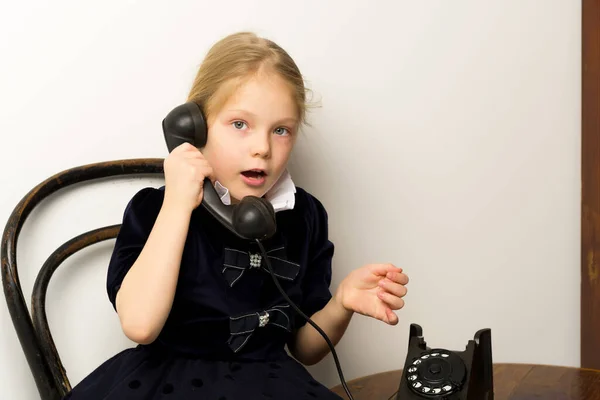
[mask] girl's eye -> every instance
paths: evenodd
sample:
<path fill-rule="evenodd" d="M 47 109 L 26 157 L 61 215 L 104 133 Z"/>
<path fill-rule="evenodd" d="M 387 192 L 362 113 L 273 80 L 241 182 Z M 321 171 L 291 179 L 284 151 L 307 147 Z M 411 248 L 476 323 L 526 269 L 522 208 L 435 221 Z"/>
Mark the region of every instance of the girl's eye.
<path fill-rule="evenodd" d="M 234 121 L 233 124 L 234 128 L 239 129 L 239 130 L 244 129 L 244 128 L 246 124 L 244 122 L 240 121 Z"/>
<path fill-rule="evenodd" d="M 275 132 L 278 135 L 285 135 L 286 133 L 289 134 L 289 132 L 286 128 L 280 127 L 276 129 Z"/>

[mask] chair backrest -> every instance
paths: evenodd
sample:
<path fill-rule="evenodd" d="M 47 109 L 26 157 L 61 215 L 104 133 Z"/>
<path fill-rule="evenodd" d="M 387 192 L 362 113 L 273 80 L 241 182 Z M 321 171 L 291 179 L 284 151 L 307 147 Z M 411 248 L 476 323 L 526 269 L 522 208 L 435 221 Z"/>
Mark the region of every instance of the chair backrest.
<path fill-rule="evenodd" d="M 30 314 L 24 298 L 18 274 L 16 253 L 18 237 L 26 219 L 33 209 L 43 200 L 60 189 L 76 184 L 96 179 L 127 175 L 163 174 L 163 159 L 129 159 L 90 164 L 66 170 L 49 178 L 35 187 L 20 201 L 11 214 L 4 229 L 1 246 L 1 267 L 4 292 L 11 318 L 42 400 L 59 400 L 71 390 L 71 386 L 50 332 L 45 310 L 45 303 L 47 288 L 52 275 L 63 261 L 76 252 L 93 244 L 116 237 L 121 224 L 107 226 L 84 233 L 63 244 L 48 257 L 38 274 L 33 287 Z"/>

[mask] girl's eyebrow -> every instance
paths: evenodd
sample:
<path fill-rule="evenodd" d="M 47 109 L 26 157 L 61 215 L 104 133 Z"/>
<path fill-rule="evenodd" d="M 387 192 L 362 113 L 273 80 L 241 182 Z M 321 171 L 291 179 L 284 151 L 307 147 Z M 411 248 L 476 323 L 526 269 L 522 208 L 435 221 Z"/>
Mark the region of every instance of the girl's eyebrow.
<path fill-rule="evenodd" d="M 228 113 L 240 113 L 245 114 L 252 117 L 256 117 L 256 114 L 253 113 L 249 111 L 241 109 L 229 109 L 225 111 Z"/>
<path fill-rule="evenodd" d="M 257 115 L 247 110 L 239 109 L 229 109 L 225 111 L 228 113 L 240 113 L 245 114 L 253 118 L 257 118 Z M 295 124 L 297 123 L 297 118 L 293 117 L 289 116 L 291 117 L 285 117 L 278 120 L 277 123 L 278 124 L 284 123 Z"/>
<path fill-rule="evenodd" d="M 247 110 L 243 109 L 228 109 L 225 111 L 230 112 L 241 112 L 250 114 L 254 115 L 253 113 Z"/>

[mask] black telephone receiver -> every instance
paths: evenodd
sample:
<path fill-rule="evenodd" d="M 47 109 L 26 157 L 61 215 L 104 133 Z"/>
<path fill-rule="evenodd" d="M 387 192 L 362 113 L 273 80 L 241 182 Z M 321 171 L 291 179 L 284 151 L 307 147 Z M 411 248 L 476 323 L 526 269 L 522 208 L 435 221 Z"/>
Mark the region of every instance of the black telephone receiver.
<path fill-rule="evenodd" d="M 263 240 L 273 236 L 276 230 L 276 224 L 274 208 L 267 200 L 254 196 L 246 196 L 236 205 L 227 205 L 223 204 L 210 180 L 206 177 L 203 187 L 203 197 L 202 204 L 218 221 L 232 232 L 242 239 L 251 240 Z M 200 149 L 206 144 L 208 130 L 205 118 L 199 105 L 194 102 L 188 102 L 174 108 L 162 121 L 162 125 L 164 136 L 169 152 L 185 142 L 189 143 Z"/>

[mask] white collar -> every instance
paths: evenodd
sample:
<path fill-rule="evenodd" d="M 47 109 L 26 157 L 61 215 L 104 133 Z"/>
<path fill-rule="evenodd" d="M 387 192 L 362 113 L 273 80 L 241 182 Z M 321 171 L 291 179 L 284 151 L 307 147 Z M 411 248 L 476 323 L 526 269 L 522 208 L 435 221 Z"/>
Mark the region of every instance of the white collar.
<path fill-rule="evenodd" d="M 265 195 L 265 198 L 273 205 L 275 212 L 294 209 L 296 188 L 287 169 L 282 174 L 278 180 Z M 231 201 L 229 190 L 218 181 L 215 181 L 215 188 L 223 204 L 230 205 Z"/>

